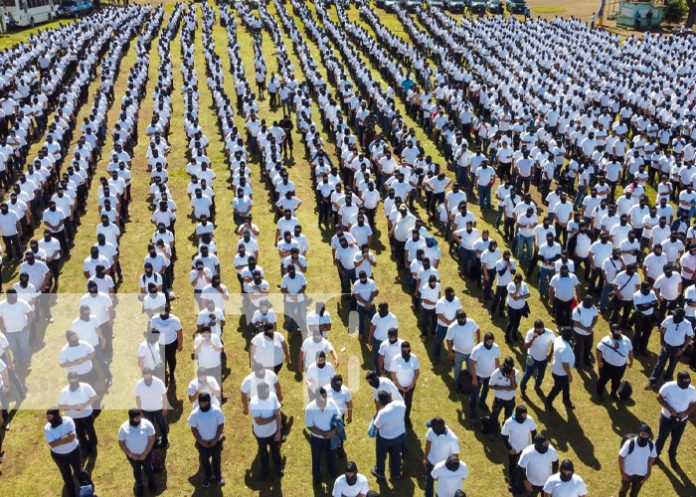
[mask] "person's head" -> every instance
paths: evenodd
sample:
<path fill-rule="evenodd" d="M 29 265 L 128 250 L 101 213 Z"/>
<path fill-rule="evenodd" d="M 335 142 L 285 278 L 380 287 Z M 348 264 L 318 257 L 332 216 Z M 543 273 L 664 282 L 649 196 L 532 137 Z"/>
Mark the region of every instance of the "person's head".
<path fill-rule="evenodd" d="M 566 459 L 561 462 L 560 467 L 560 478 L 563 482 L 567 482 L 571 480 L 573 476 L 574 472 L 574 466 L 572 460 Z"/>
<path fill-rule="evenodd" d="M 528 414 L 527 407 L 524 405 L 519 404 L 515 408 L 514 415 L 514 419 L 516 422 L 521 424 L 525 422 L 527 418 Z"/>
<path fill-rule="evenodd" d="M 402 358 L 408 361 L 410 359 L 411 355 L 411 347 L 409 342 L 408 341 L 404 341 L 401 345 L 401 352 Z"/>
<path fill-rule="evenodd" d="M 350 486 L 355 485 L 357 481 L 358 469 L 357 464 L 352 461 L 347 461 L 344 471 L 346 482 Z"/>
<path fill-rule="evenodd" d="M 66 338 L 67 342 L 70 347 L 77 347 L 79 344 L 79 338 L 78 334 L 74 331 L 69 329 L 66 333 Z"/>
<path fill-rule="evenodd" d="M 493 347 L 494 343 L 494 334 L 491 332 L 487 332 L 484 336 L 483 344 L 486 349 L 490 349 Z"/>
<path fill-rule="evenodd" d="M 206 412 L 210 410 L 212 404 L 211 403 L 211 397 L 210 393 L 206 392 L 201 392 L 198 397 L 198 401 L 199 407 L 201 411 Z"/>
<path fill-rule="evenodd" d="M 324 351 L 320 351 L 317 355 L 316 362 L 317 367 L 321 369 L 323 369 L 326 365 L 326 355 Z"/>
<path fill-rule="evenodd" d="M 131 426 L 136 427 L 140 425 L 142 418 L 142 411 L 136 408 L 132 408 L 128 410 L 129 423 Z"/>
<path fill-rule="evenodd" d="M 620 340 L 622 336 L 622 330 L 619 324 L 615 323 L 611 325 L 611 329 L 610 330 L 612 338 L 616 340 Z"/>
<path fill-rule="evenodd" d="M 382 390 L 378 392 L 378 399 L 379 403 L 383 406 L 387 406 L 391 401 L 392 403 L 392 397 L 391 393 L 384 390 Z"/>
<path fill-rule="evenodd" d="M 501 367 L 502 372 L 507 376 L 511 375 L 514 371 L 514 361 L 512 357 L 510 356 L 505 357 L 505 358 Z"/>
<path fill-rule="evenodd" d="M 398 329 L 396 328 L 390 328 L 388 331 L 388 335 L 387 333 L 389 343 L 393 344 L 397 342 L 398 338 Z"/>
<path fill-rule="evenodd" d="M 56 406 L 49 408 L 46 412 L 46 418 L 47 422 L 52 426 L 50 427 L 56 428 L 62 424 L 62 418 L 60 413 L 60 409 Z"/>
<path fill-rule="evenodd" d="M 328 397 L 326 389 L 324 387 L 320 387 L 317 392 L 316 401 L 316 403 L 319 408 L 323 408 L 326 406 Z"/>
<path fill-rule="evenodd" d="M 685 370 L 681 371 L 677 374 L 677 385 L 682 389 L 687 389 L 691 383 L 691 378 L 689 372 Z"/>
<path fill-rule="evenodd" d="M 673 321 L 676 323 L 681 323 L 685 318 L 685 312 L 684 308 L 678 308 L 673 311 Z"/>
<path fill-rule="evenodd" d="M 541 435 L 537 435 L 534 439 L 534 446 L 535 450 L 541 454 L 545 454 L 548 450 L 550 445 L 548 440 L 545 436 Z"/>
<path fill-rule="evenodd" d="M 561 328 L 561 335 L 562 339 L 569 342 L 572 340 L 573 336 L 573 328 L 569 326 L 565 326 Z"/>
<path fill-rule="evenodd" d="M 379 387 L 379 375 L 374 371 L 369 371 L 366 375 L 366 380 L 371 387 L 375 389 Z"/>
<path fill-rule="evenodd" d="M 643 447 L 647 446 L 653 435 L 650 427 L 647 424 L 643 423 L 639 426 L 638 433 L 637 443 L 639 447 Z"/>
<path fill-rule="evenodd" d="M 68 373 L 67 377 L 70 391 L 76 391 L 79 387 L 80 383 L 79 379 L 79 375 L 75 372 L 73 371 Z"/>
<path fill-rule="evenodd" d="M 445 466 L 449 471 L 454 472 L 458 470 L 460 466 L 460 461 L 458 455 L 452 454 L 446 459 L 445 464 Z"/>
<path fill-rule="evenodd" d="M 268 383 L 264 382 L 260 382 L 257 386 L 257 394 L 259 399 L 264 400 L 269 398 L 270 392 L 270 387 Z"/>
<path fill-rule="evenodd" d="M 330 385 L 333 390 L 337 392 L 340 392 L 342 388 L 343 384 L 343 379 L 342 375 L 338 374 L 336 374 L 331 378 Z"/>

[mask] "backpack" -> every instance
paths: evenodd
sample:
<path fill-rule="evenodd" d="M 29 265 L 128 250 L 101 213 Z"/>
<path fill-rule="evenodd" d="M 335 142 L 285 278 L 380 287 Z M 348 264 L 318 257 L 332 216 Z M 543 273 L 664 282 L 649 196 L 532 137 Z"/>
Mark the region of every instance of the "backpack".
<path fill-rule="evenodd" d="M 617 390 L 617 394 L 621 400 L 629 400 L 632 394 L 632 385 L 626 380 L 621 381 L 618 389 Z"/>
<path fill-rule="evenodd" d="M 638 435 L 634 434 L 627 434 L 622 437 L 621 442 L 621 446 L 622 448 L 626 441 L 630 441 L 628 449 L 628 455 L 632 454 L 635 448 L 636 442 Z M 648 446 L 651 453 L 654 447 L 654 443 L 652 440 L 648 440 Z"/>
<path fill-rule="evenodd" d="M 495 436 L 498 432 L 500 427 L 496 420 L 491 418 L 490 416 L 485 416 L 481 418 L 481 433 L 489 436 L 489 438 L 495 438 Z"/>
<path fill-rule="evenodd" d="M 458 391 L 462 392 L 464 394 L 469 395 L 473 392 L 474 388 L 472 382 L 473 378 L 470 372 L 462 369 L 459 376 L 456 387 Z"/>
<path fill-rule="evenodd" d="M 153 472 L 159 472 L 164 471 L 165 467 L 164 461 L 160 454 L 157 450 L 152 450 L 150 454 L 150 461 L 152 466 Z"/>

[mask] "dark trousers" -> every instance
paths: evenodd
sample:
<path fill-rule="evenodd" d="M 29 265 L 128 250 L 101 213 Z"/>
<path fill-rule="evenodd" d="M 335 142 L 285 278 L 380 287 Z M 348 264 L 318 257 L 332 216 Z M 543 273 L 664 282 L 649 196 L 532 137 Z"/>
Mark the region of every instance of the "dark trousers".
<path fill-rule="evenodd" d="M 163 347 L 164 351 L 165 364 L 169 374 L 169 383 L 175 383 L 175 373 L 177 362 L 177 341 L 167 344 Z"/>
<path fill-rule="evenodd" d="M 11 236 L 3 236 L 7 254 L 11 257 L 18 261 L 22 261 L 22 252 L 18 234 Z"/>
<path fill-rule="evenodd" d="M 491 316 L 495 314 L 497 308 L 500 307 L 500 313 L 502 314 L 505 304 L 505 300 L 507 296 L 507 287 L 503 285 L 496 286 L 496 290 L 490 312 Z"/>
<path fill-rule="evenodd" d="M 94 426 L 94 414 L 90 414 L 89 416 L 82 418 L 74 418 L 73 420 L 75 424 L 76 431 L 76 435 L 82 448 L 86 449 L 90 449 L 97 446 L 98 440 Z"/>
<path fill-rule="evenodd" d="M 274 435 L 264 438 L 256 437 L 258 448 L 259 457 L 264 474 L 269 472 L 269 452 L 277 471 L 281 470 L 281 464 L 280 447 L 279 443 L 274 440 Z"/>
<path fill-rule="evenodd" d="M 635 331 L 632 340 L 634 351 L 644 354 L 647 352 L 647 348 L 654 325 L 654 315 L 646 316 L 640 313 L 636 313 Z"/>
<path fill-rule="evenodd" d="M 312 435 L 310 436 L 310 440 L 312 463 L 312 477 L 316 480 L 320 479 L 321 473 L 321 460 L 324 453 L 326 451 L 327 459 L 327 463 L 328 471 L 332 476 L 336 474 L 336 451 L 331 449 L 331 444 L 329 439 L 320 438 Z"/>
<path fill-rule="evenodd" d="M 649 381 L 654 384 L 658 382 L 664 373 L 664 377 L 666 381 L 670 381 L 672 378 L 677 365 L 679 361 L 679 354 L 681 347 L 670 346 L 666 344 L 662 346 L 658 359 L 650 376 Z M 667 367 L 665 371 L 665 366 Z"/>
<path fill-rule="evenodd" d="M 645 476 L 637 475 L 630 475 L 628 480 L 622 480 L 621 485 L 619 492 L 618 497 L 637 497 L 645 481 Z"/>
<path fill-rule="evenodd" d="M 554 298 L 554 303 L 555 315 L 556 323 L 560 326 L 567 326 L 572 324 L 571 319 L 571 301 L 563 301 L 557 298 Z"/>
<path fill-rule="evenodd" d="M 567 375 L 560 375 L 552 374 L 554 380 L 554 384 L 548 395 L 547 400 L 547 404 L 552 404 L 553 400 L 562 392 L 563 401 L 566 405 L 571 403 L 570 396 L 570 386 Z"/>
<path fill-rule="evenodd" d="M 375 470 L 379 475 L 384 476 L 385 472 L 387 454 L 389 457 L 390 474 L 392 478 L 401 475 L 401 463 L 402 453 L 406 440 L 406 432 L 401 435 L 392 439 L 386 439 L 378 435 L 376 439 L 376 463 Z"/>
<path fill-rule="evenodd" d="M 599 370 L 599 378 L 597 384 L 597 395 L 603 395 L 605 387 L 611 380 L 611 388 L 610 393 L 612 396 L 616 395 L 620 382 L 625 373 L 626 365 L 620 366 L 616 366 L 603 362 L 602 366 Z"/>
<path fill-rule="evenodd" d="M 426 475 L 425 482 L 424 497 L 433 497 L 434 493 L 434 480 L 431 474 L 432 470 L 434 469 L 434 465 L 427 461 L 426 466 Z"/>
<path fill-rule="evenodd" d="M 548 360 L 538 361 L 532 358 L 533 362 L 531 365 L 527 364 L 521 382 L 520 387 L 522 392 L 524 393 L 526 389 L 527 383 L 536 370 L 535 388 L 540 388 L 544 378 Z"/>
<path fill-rule="evenodd" d="M 490 378 L 483 378 L 477 375 L 477 379 L 478 381 L 477 386 L 475 386 L 471 394 L 469 406 L 472 416 L 475 416 L 477 412 L 477 405 L 481 406 L 485 405 L 486 398 L 489 390 L 489 384 Z"/>
<path fill-rule="evenodd" d="M 515 398 L 508 400 L 503 400 L 495 397 L 493 403 L 490 416 L 490 420 L 495 422 L 495 424 L 499 426 L 499 415 L 502 410 L 504 410 L 504 420 L 512 416 L 515 406 Z"/>
<path fill-rule="evenodd" d="M 155 481 L 154 478 L 154 474 L 150 457 L 149 453 L 144 460 L 135 460 L 128 458 L 127 459 L 131 466 L 132 467 L 134 479 L 137 486 L 143 485 L 143 471 L 147 478 L 150 486 L 154 486 Z"/>
<path fill-rule="evenodd" d="M 659 433 L 655 445 L 658 456 L 660 455 L 665 444 L 668 436 L 671 436 L 670 445 L 668 451 L 668 455 L 671 457 L 676 457 L 678 446 L 687 424 L 687 420 L 681 421 L 673 417 L 668 418 L 661 414 L 659 424 Z"/>
<path fill-rule="evenodd" d="M 405 420 L 407 424 L 410 423 L 410 416 L 412 407 L 413 397 L 416 388 L 414 388 L 406 392 L 401 391 L 404 401 L 406 407 Z"/>
<path fill-rule="evenodd" d="M 575 339 L 574 352 L 578 366 L 582 360 L 586 366 L 591 363 L 593 346 L 593 335 L 591 334 L 587 335 L 581 334 L 576 331 L 574 332 Z"/>
<path fill-rule="evenodd" d="M 210 448 L 201 446 L 200 444 L 196 443 L 196 447 L 199 453 L 199 463 L 204 472 L 205 479 L 209 480 L 213 477 L 221 477 L 221 451 L 222 447 L 220 442 L 219 442 Z"/>
<path fill-rule="evenodd" d="M 434 309 L 421 309 L 421 335 L 428 336 L 434 335 L 437 323 L 437 315 Z"/>
<path fill-rule="evenodd" d="M 68 491 L 68 495 L 72 497 L 76 495 L 76 489 L 74 481 L 74 477 L 77 477 L 81 484 L 85 484 L 89 482 L 86 474 L 83 469 L 81 456 L 79 446 L 74 450 L 67 454 L 57 454 L 51 450 L 51 455 L 59 470 L 65 485 Z"/>
<path fill-rule="evenodd" d="M 508 306 L 508 321 L 505 330 L 505 339 L 508 341 L 514 340 L 519 332 L 519 327 L 522 316 L 525 308 L 519 309 L 515 309 Z"/>
<path fill-rule="evenodd" d="M 162 410 L 156 411 L 143 411 L 143 416 L 160 429 L 160 435 L 162 439 L 162 444 L 166 446 L 168 439 L 168 432 L 169 430 L 167 421 L 164 415 Z"/>
<path fill-rule="evenodd" d="M 611 323 L 614 324 L 619 323 L 619 319 L 621 316 L 621 327 L 627 328 L 631 311 L 633 308 L 633 304 L 632 300 L 615 300 L 612 304 L 612 312 L 610 318 Z"/>

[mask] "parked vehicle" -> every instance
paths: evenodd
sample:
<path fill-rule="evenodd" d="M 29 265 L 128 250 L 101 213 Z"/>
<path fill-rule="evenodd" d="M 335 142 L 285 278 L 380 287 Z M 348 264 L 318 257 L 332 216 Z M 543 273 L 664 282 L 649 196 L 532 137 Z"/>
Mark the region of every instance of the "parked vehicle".
<path fill-rule="evenodd" d="M 406 0 L 402 2 L 402 5 L 408 10 L 414 10 L 421 5 L 422 1 L 423 0 Z"/>
<path fill-rule="evenodd" d="M 470 13 L 475 14 L 481 14 L 485 13 L 487 4 L 486 0 L 470 0 L 470 4 L 469 7 Z"/>
<path fill-rule="evenodd" d="M 429 6 L 438 8 L 443 9 L 445 6 L 445 0 L 428 0 L 428 2 L 427 2 Z"/>
<path fill-rule="evenodd" d="M 465 3 L 464 0 L 445 0 L 445 8 L 449 11 L 455 13 L 460 13 L 464 12 Z"/>
<path fill-rule="evenodd" d="M 506 0 L 506 7 L 508 12 L 512 14 L 524 14 L 526 6 L 525 0 Z"/>
<path fill-rule="evenodd" d="M 376 5 L 379 8 L 390 11 L 394 11 L 399 5 L 400 4 L 399 0 L 377 0 Z"/>
<path fill-rule="evenodd" d="M 489 12 L 494 13 L 502 14 L 503 12 L 503 8 L 501 0 L 487 0 L 486 7 Z"/>
<path fill-rule="evenodd" d="M 2 0 L 4 5 L 0 13 L 10 19 L 6 29 L 17 27 L 34 27 L 36 24 L 52 20 L 54 19 L 54 5 L 53 0 Z"/>
<path fill-rule="evenodd" d="M 75 18 L 90 13 L 94 8 L 92 1 L 82 0 L 64 0 L 60 5 L 58 12 L 61 17 L 68 18 Z"/>

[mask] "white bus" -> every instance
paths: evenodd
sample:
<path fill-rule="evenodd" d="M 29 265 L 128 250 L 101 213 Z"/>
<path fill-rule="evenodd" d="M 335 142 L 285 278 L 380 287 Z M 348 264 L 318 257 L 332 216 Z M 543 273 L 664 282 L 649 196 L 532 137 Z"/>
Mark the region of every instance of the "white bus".
<path fill-rule="evenodd" d="M 0 23 L 3 30 L 7 30 L 15 26 L 20 27 L 32 27 L 36 24 L 48 21 L 54 19 L 54 4 L 53 0 L 0 0 L 0 13 L 3 19 Z"/>

